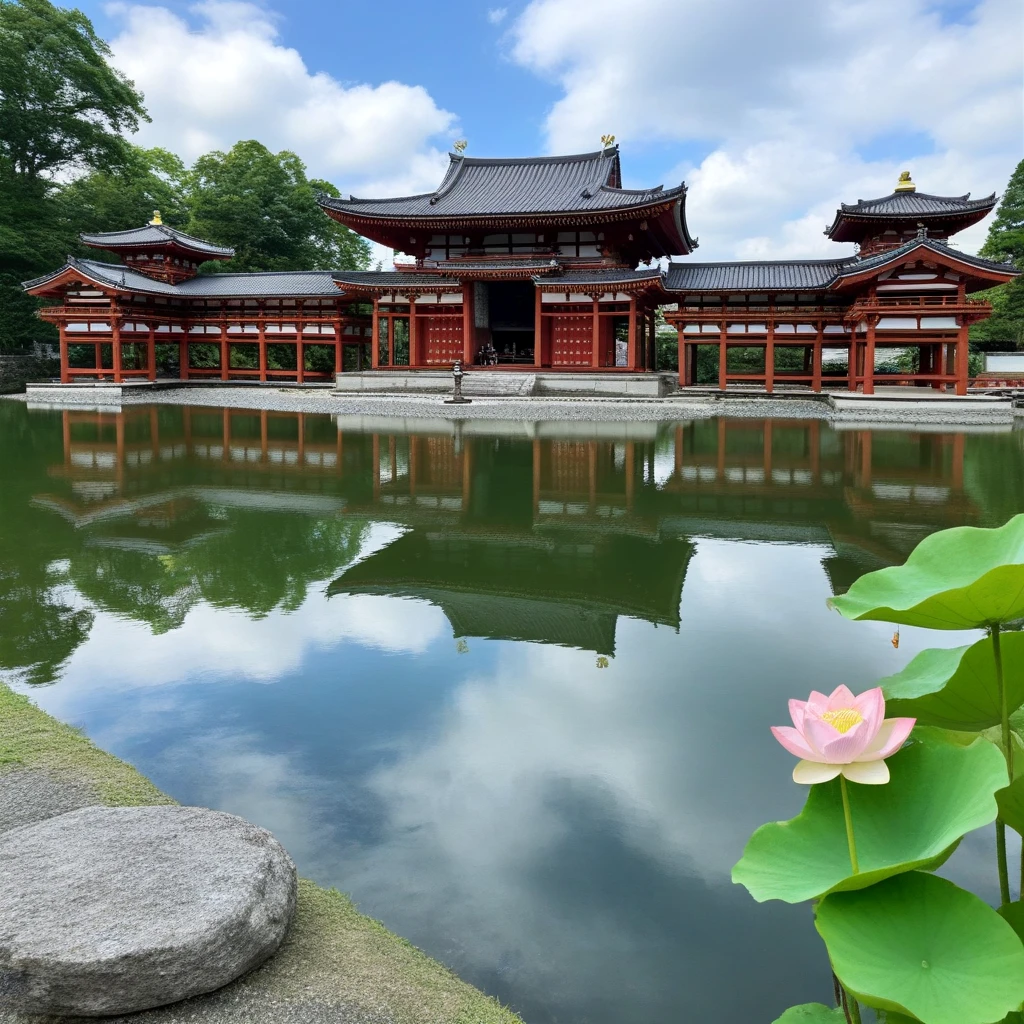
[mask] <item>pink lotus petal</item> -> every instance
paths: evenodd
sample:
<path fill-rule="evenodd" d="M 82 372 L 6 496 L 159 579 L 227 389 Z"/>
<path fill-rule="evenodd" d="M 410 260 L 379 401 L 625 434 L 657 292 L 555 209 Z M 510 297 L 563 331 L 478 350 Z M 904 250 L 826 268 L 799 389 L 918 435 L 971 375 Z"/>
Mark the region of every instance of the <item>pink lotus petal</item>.
<path fill-rule="evenodd" d="M 845 778 L 852 782 L 868 785 L 879 785 L 888 783 L 890 779 L 889 769 L 885 761 L 877 760 L 876 761 L 858 762 L 842 766 L 841 773 Z"/>
<path fill-rule="evenodd" d="M 812 691 L 806 703 L 807 711 L 818 715 L 829 708 L 829 697 L 818 691 Z"/>
<path fill-rule="evenodd" d="M 856 697 L 852 706 L 861 715 L 865 722 L 865 731 L 868 735 L 868 745 L 874 739 L 884 720 L 885 702 L 883 693 L 880 687 L 876 687 L 863 693 Z"/>
<path fill-rule="evenodd" d="M 854 761 L 861 755 L 872 739 L 871 735 L 867 730 L 867 723 L 863 721 L 854 725 L 845 734 L 836 733 L 835 737 L 823 745 L 816 744 L 822 755 L 824 760 L 833 764 L 844 764 Z"/>
<path fill-rule="evenodd" d="M 800 732 L 795 728 L 784 726 L 780 727 L 772 726 L 771 730 L 774 736 L 785 749 L 799 758 L 803 758 L 816 761 L 816 753 L 808 746 Z"/>
<path fill-rule="evenodd" d="M 868 762 L 881 760 L 890 756 L 899 750 L 908 737 L 916 722 L 915 718 L 891 718 L 884 721 L 872 741 L 855 760 L 862 762 Z"/>
<path fill-rule="evenodd" d="M 853 707 L 856 699 L 851 690 L 841 683 L 832 693 L 828 698 L 828 710 L 838 710 Z"/>
<path fill-rule="evenodd" d="M 840 775 L 841 767 L 807 760 L 800 760 L 793 770 L 793 781 L 799 784 L 810 785 L 829 781 Z"/>
<path fill-rule="evenodd" d="M 798 730 L 802 729 L 806 711 L 807 702 L 791 699 L 789 702 L 789 710 L 794 727 Z"/>

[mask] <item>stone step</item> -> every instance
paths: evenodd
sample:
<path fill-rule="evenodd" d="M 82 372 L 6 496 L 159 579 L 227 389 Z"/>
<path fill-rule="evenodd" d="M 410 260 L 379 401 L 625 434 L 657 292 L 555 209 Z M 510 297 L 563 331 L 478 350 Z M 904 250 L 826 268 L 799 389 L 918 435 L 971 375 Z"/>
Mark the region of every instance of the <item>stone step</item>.
<path fill-rule="evenodd" d="M 512 396 L 526 396 L 534 394 L 536 386 L 536 375 L 531 373 L 519 373 L 498 371 L 493 372 L 485 371 L 468 371 L 464 374 L 462 389 L 464 394 L 469 397 Z"/>

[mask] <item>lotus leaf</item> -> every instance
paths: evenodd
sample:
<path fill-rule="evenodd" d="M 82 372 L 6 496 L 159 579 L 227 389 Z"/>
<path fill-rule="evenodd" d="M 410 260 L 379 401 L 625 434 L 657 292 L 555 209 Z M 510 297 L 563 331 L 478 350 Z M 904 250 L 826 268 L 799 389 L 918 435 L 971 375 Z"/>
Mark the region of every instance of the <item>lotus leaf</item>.
<path fill-rule="evenodd" d="M 901 672 L 880 681 L 886 700 L 886 715 L 893 717 L 915 717 L 919 723 L 953 730 L 979 731 L 998 725 L 1001 721 L 1000 699 L 991 637 L 985 637 L 972 645 L 951 649 L 931 649 L 920 652 Z M 1024 633 L 1014 632 L 1000 635 L 1008 709 L 1012 712 L 1024 704 L 1024 672 L 1011 670 L 1013 664 L 1024 664 Z"/>
<path fill-rule="evenodd" d="M 831 1008 L 819 1003 L 809 1003 L 787 1009 L 773 1024 L 845 1024 L 846 1018 L 842 1009 L 838 1007 Z"/>
<path fill-rule="evenodd" d="M 968 629 L 1009 622 L 1024 616 L 1024 513 L 997 529 L 959 527 L 932 534 L 917 545 L 903 566 L 881 569 L 859 578 L 845 595 L 832 598 L 828 603 L 849 619 L 873 619 L 937 629 Z"/>
<path fill-rule="evenodd" d="M 1020 834 L 1024 836 L 1024 776 L 1018 775 L 1011 784 L 999 790 L 996 794 L 996 799 L 1000 818 L 1008 825 Z"/>
<path fill-rule="evenodd" d="M 815 924 L 828 949 L 835 972 L 846 989 L 869 1006 L 915 1017 L 926 1024 L 980 1024 L 1000 1020 L 1024 1002 L 1024 947 L 1011 927 L 986 903 L 946 879 L 916 871 L 888 879 L 865 890 L 830 894 L 817 908 Z"/>
<path fill-rule="evenodd" d="M 733 881 L 744 885 L 758 902 L 773 899 L 796 903 L 835 891 L 864 888 L 895 874 L 922 868 L 932 870 L 946 860 L 963 834 L 994 821 L 997 811 L 994 793 L 1006 784 L 1006 764 L 998 748 L 980 737 L 967 746 L 947 741 L 938 730 L 915 729 L 909 744 L 889 759 L 891 782 L 877 786 L 850 784 L 849 789 L 860 874 L 851 874 L 839 780 L 813 786 L 801 814 L 791 820 L 765 824 L 753 834 L 732 873 Z"/>
<path fill-rule="evenodd" d="M 1016 901 L 998 908 L 998 912 L 1011 926 L 1020 938 L 1024 941 L 1024 902 Z"/>

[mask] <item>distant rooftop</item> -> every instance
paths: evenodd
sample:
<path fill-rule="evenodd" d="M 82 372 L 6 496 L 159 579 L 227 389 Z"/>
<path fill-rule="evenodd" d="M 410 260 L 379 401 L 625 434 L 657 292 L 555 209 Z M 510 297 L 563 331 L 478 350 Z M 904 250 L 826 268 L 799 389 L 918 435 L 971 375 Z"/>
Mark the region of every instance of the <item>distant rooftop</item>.
<path fill-rule="evenodd" d="M 234 248 L 218 246 L 180 231 L 162 223 L 157 212 L 153 221 L 141 227 L 124 230 L 80 235 L 82 242 L 89 246 L 112 251 L 175 247 L 197 255 L 201 259 L 231 259 L 235 253 Z"/>

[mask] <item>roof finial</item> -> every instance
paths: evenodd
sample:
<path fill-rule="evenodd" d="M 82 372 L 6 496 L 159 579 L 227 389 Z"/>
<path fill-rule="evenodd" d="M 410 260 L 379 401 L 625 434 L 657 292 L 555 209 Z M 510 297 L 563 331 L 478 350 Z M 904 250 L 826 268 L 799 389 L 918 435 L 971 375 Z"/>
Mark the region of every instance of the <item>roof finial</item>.
<path fill-rule="evenodd" d="M 928 227 L 922 222 L 917 222 L 917 230 L 916 239 L 921 240 L 928 238 Z"/>
<path fill-rule="evenodd" d="M 454 141 L 453 148 L 458 155 L 463 155 L 468 145 L 468 141 L 465 138 Z"/>
<path fill-rule="evenodd" d="M 148 223 L 151 225 L 162 225 L 163 223 L 160 212 L 159 210 L 154 210 L 152 220 Z"/>
<path fill-rule="evenodd" d="M 905 170 L 900 173 L 898 181 L 895 187 L 895 192 L 912 192 L 916 191 L 916 185 L 911 179 L 910 171 Z"/>
<path fill-rule="evenodd" d="M 603 148 L 608 148 L 614 146 L 616 138 L 614 134 L 603 134 L 601 137 Z"/>

